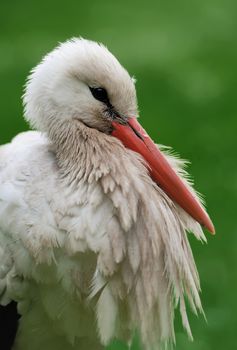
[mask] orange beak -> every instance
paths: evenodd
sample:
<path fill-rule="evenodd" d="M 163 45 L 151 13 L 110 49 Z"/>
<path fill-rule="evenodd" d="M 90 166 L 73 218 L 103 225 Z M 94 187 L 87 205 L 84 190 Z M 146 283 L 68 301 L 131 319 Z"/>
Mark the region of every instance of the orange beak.
<path fill-rule="evenodd" d="M 148 165 L 151 177 L 164 191 L 167 195 L 181 207 L 200 224 L 205 227 L 214 235 L 215 231 L 213 224 L 205 210 L 202 207 L 198 201 L 190 191 L 182 180 L 171 167 L 166 159 L 142 127 L 135 118 L 130 118 L 125 126 L 116 122 L 112 122 L 113 127 L 112 136 L 113 136 L 121 140 L 124 146 L 142 155 Z"/>

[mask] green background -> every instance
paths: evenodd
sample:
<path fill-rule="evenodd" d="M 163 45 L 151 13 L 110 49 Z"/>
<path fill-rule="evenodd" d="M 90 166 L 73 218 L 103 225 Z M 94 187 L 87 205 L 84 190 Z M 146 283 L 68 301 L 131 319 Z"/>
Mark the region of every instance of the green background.
<path fill-rule="evenodd" d="M 22 117 L 22 106 L 21 101 L 22 87 L 29 70 L 38 63 L 43 55 L 49 51 L 59 42 L 74 36 L 81 36 L 105 43 L 121 62 L 137 80 L 137 90 L 142 124 L 157 142 L 172 146 L 182 157 L 193 161 L 189 169 L 195 179 L 196 189 L 205 194 L 209 212 L 215 224 L 217 233 L 214 238 L 207 233 L 208 245 L 202 245 L 191 238 L 191 242 L 202 282 L 202 299 L 208 322 L 190 315 L 192 328 L 195 341 L 190 343 L 181 328 L 178 314 L 176 323 L 177 350 L 237 349 L 237 271 L 236 261 L 237 247 L 237 172 L 236 147 L 237 109 L 236 105 L 237 65 L 237 0 L 205 0 L 121 1 L 69 1 L 55 0 L 51 1 L 1 0 L 0 7 L 0 94 L 1 98 L 0 143 L 6 143 L 17 133 L 28 128 Z M 115 342 L 109 349 L 127 349 L 124 345 Z M 140 348 L 134 341 L 133 350 Z"/>

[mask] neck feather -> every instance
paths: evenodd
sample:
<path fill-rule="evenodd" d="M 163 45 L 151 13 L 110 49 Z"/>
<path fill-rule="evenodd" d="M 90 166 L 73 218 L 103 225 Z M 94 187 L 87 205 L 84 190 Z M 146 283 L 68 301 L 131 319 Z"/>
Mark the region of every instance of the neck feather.
<path fill-rule="evenodd" d="M 63 176 L 69 178 L 70 183 L 71 182 L 82 180 L 89 181 L 97 180 L 104 175 L 106 175 L 111 172 L 111 170 L 115 171 L 116 165 L 119 166 L 119 162 L 113 162 L 113 154 L 116 155 L 115 159 L 119 159 L 119 153 L 124 152 L 124 147 L 119 140 L 95 129 L 87 127 L 83 123 L 76 119 L 66 123 L 65 122 L 50 129 L 49 137 L 53 142 L 59 167 Z"/>

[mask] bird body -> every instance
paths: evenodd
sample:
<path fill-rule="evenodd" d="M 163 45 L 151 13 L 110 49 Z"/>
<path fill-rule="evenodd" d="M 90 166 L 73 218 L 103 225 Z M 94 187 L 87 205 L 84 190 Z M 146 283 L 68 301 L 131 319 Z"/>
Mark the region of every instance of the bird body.
<path fill-rule="evenodd" d="M 179 304 L 183 324 L 191 338 L 191 333 L 185 308 L 184 295 L 188 298 L 192 309 L 202 311 L 199 295 L 199 278 L 185 231 L 192 231 L 198 239 L 205 240 L 200 225 L 162 190 L 151 178 L 146 162 L 142 156 L 126 147 L 120 140 L 110 134 L 109 125 L 104 118 L 100 124 L 95 103 L 92 99 L 89 108 L 85 96 L 80 98 L 83 92 L 89 93 L 81 82 L 76 86 L 74 66 L 77 57 L 83 68 L 80 78 L 83 82 L 88 79 L 86 59 L 92 64 L 99 65 L 99 78 L 92 77 L 91 88 L 93 96 L 102 92 L 94 89 L 100 78 L 107 87 L 115 83 L 115 72 L 121 89 L 109 95 L 111 105 L 120 104 L 120 116 L 131 114 L 135 107 L 133 87 L 127 87 L 127 83 L 133 84 L 126 72 L 106 49 L 94 43 L 79 39 L 62 45 L 44 60 L 32 74 L 24 98 L 26 105 L 26 118 L 41 131 L 26 132 L 18 135 L 8 144 L 0 147 L 0 304 L 5 305 L 11 300 L 18 302 L 18 311 L 21 317 L 13 350 L 101 349 L 113 339 L 118 338 L 130 343 L 135 330 L 139 331 L 144 349 L 156 349 L 175 340 L 173 322 L 175 305 Z M 186 179 L 182 161 L 163 150 L 164 157 L 198 202 L 197 197 Z M 109 58 L 103 71 L 95 57 L 100 51 L 103 58 Z M 74 107 L 73 97 L 77 95 L 79 107 Z M 75 89 L 69 93 L 69 88 L 72 81 Z M 113 74 L 111 80 L 107 76 L 111 69 Z M 81 105 L 85 110 L 76 111 Z M 66 63 L 69 70 L 63 71 Z M 64 84 L 59 80 L 62 75 Z"/>

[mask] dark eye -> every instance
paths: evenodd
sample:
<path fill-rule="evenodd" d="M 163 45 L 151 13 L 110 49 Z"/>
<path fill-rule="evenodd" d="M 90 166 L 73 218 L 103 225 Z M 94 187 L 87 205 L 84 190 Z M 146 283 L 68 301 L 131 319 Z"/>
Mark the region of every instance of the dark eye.
<path fill-rule="evenodd" d="M 107 92 L 104 88 L 98 87 L 99 88 L 94 88 L 90 87 L 90 90 L 94 98 L 102 102 L 107 104 L 109 103 L 109 99 L 107 93 Z"/>

